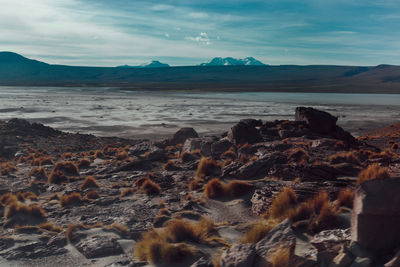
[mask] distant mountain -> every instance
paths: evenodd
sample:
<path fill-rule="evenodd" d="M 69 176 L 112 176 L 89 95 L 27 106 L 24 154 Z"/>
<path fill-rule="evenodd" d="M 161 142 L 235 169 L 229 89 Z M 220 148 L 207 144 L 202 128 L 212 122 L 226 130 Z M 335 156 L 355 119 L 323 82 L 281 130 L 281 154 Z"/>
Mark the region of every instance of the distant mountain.
<path fill-rule="evenodd" d="M 119 67 L 91 67 L 56 65 L 47 64 L 39 61 L 29 59 L 11 52 L 0 52 L 0 86 L 46 86 L 119 87 L 132 88 L 144 90 L 184 90 L 207 91 L 230 91 L 244 92 L 249 91 L 272 92 L 323 92 L 346 93 L 400 93 L 400 66 L 384 65 L 374 66 L 351 66 L 317 65 L 301 66 L 291 65 L 269 66 L 235 65 L 230 66 L 222 65 L 172 67 Z M 232 63 L 228 57 L 228 65 Z M 251 62 L 250 58 L 244 62 Z"/>
<path fill-rule="evenodd" d="M 161 62 L 156 60 L 154 60 L 149 63 L 145 63 L 138 66 L 131 66 L 127 65 L 117 66 L 120 68 L 157 68 L 170 67 L 170 65 Z"/>
<path fill-rule="evenodd" d="M 207 63 L 201 63 L 200 66 L 249 66 L 261 66 L 266 65 L 252 57 L 248 57 L 243 59 L 237 59 L 230 57 L 222 58 L 220 57 L 216 57 Z"/>

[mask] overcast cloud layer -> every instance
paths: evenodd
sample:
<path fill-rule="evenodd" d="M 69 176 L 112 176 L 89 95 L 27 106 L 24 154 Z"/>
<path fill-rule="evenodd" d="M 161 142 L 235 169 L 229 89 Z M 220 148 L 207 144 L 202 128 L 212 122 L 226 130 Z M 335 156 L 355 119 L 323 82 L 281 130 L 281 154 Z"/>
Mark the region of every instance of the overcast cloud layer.
<path fill-rule="evenodd" d="M 328 64 L 355 65 L 400 64 L 400 0 L 304 0 L 300 1 L 288 0 L 234 0 L 220 1 L 208 0 L 196 1 L 188 0 L 182 1 L 116 0 L 111 1 L 97 0 L 0 0 L 0 51 L 13 51 L 29 57 L 55 64 L 113 66 L 125 64 L 136 65 L 152 60 L 158 60 L 174 65 L 197 65 L 217 56 L 223 57 L 230 56 L 240 58 L 252 56 L 268 64 Z"/>

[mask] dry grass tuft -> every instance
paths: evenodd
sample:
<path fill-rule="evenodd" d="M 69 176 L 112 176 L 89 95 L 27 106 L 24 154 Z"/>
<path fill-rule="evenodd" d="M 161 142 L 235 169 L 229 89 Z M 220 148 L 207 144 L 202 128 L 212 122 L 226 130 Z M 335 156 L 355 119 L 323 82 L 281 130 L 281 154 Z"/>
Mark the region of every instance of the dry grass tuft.
<path fill-rule="evenodd" d="M 271 220 L 268 220 L 264 221 L 260 221 L 255 223 L 244 235 L 240 242 L 243 243 L 256 243 L 260 241 L 262 239 L 278 224 L 277 221 Z"/>
<path fill-rule="evenodd" d="M 203 178 L 198 178 L 191 180 L 189 183 L 189 190 L 195 190 L 199 189 L 203 186 L 204 180 Z"/>
<path fill-rule="evenodd" d="M 162 263 L 171 265 L 179 263 L 184 261 L 190 258 L 194 255 L 194 250 L 190 247 L 184 243 L 176 244 L 172 244 L 167 242 L 161 237 L 159 233 L 154 230 L 150 230 L 143 235 L 141 241 L 138 242 L 134 250 L 135 256 L 141 261 L 145 261 L 150 262 L 156 264 Z"/>
<path fill-rule="evenodd" d="M 247 193 L 254 187 L 253 184 L 249 183 L 249 182 L 237 180 L 232 180 L 234 181 L 230 181 L 227 185 L 226 183 L 225 188 L 224 186 L 225 195 L 233 197 L 237 197 L 243 195 Z"/>
<path fill-rule="evenodd" d="M 209 198 L 230 197 L 237 197 L 245 194 L 254 187 L 251 183 L 245 181 L 235 180 L 232 181 L 227 184 L 224 183 L 217 178 L 214 178 L 205 185 L 204 192 L 205 196 Z"/>
<path fill-rule="evenodd" d="M 47 172 L 45 168 L 43 167 L 39 167 L 41 168 L 34 168 L 30 171 L 28 175 L 39 179 L 47 179 Z"/>
<path fill-rule="evenodd" d="M 388 179 L 390 178 L 390 175 L 387 168 L 385 167 L 381 167 L 380 165 L 376 164 L 372 164 L 362 171 L 361 171 L 359 175 L 358 174 L 357 185 L 358 185 L 368 180 L 379 179 L 379 180 Z"/>
<path fill-rule="evenodd" d="M 310 158 L 310 156 L 308 152 L 301 147 L 298 147 L 291 150 L 290 151 L 288 155 L 288 161 L 297 162 L 309 162 Z"/>
<path fill-rule="evenodd" d="M 392 148 L 391 146 L 392 150 L 396 150 L 399 149 L 399 144 L 397 143 L 393 143 Z"/>
<path fill-rule="evenodd" d="M 129 158 L 129 157 L 128 153 L 124 150 L 122 150 L 118 152 L 116 156 L 116 159 L 119 160 L 124 160 L 128 158 Z"/>
<path fill-rule="evenodd" d="M 125 190 L 121 192 L 120 198 L 121 198 L 132 195 L 135 191 L 136 193 L 136 189 L 134 188 L 129 188 L 125 189 Z"/>
<path fill-rule="evenodd" d="M 18 197 L 15 195 L 11 193 L 7 193 L 3 194 L 0 198 L 0 203 L 2 206 L 6 206 L 14 202 L 18 202 Z"/>
<path fill-rule="evenodd" d="M 274 219 L 280 219 L 288 217 L 290 210 L 294 208 L 297 203 L 297 196 L 291 187 L 286 187 L 283 191 L 279 193 L 272 203 L 269 210 L 269 216 Z"/>
<path fill-rule="evenodd" d="M 354 195 L 354 191 L 351 188 L 347 187 L 339 192 L 338 198 L 336 203 L 336 207 L 338 208 L 342 206 L 349 207 L 347 208 L 352 208 L 353 206 Z"/>
<path fill-rule="evenodd" d="M 209 198 L 217 198 L 225 196 L 224 183 L 219 180 L 218 178 L 215 178 L 211 180 L 205 185 L 204 192 L 205 196 Z"/>
<path fill-rule="evenodd" d="M 57 171 L 59 170 L 69 175 L 74 176 L 78 176 L 79 174 L 79 170 L 77 166 L 74 162 L 70 161 L 65 161 L 61 162 L 57 162 L 53 169 L 53 171 Z"/>
<path fill-rule="evenodd" d="M 57 184 L 64 182 L 67 182 L 68 180 L 64 172 L 60 170 L 55 170 L 53 169 L 48 177 L 48 183 L 52 183 Z"/>
<path fill-rule="evenodd" d="M 275 252 L 272 258 L 271 264 L 272 262 L 272 267 L 288 267 L 292 266 L 290 263 L 291 248 L 287 247 L 280 246 Z"/>
<path fill-rule="evenodd" d="M 84 180 L 80 187 L 81 191 L 82 190 L 86 188 L 98 188 L 99 186 L 95 178 L 96 177 L 91 176 L 87 176 Z"/>
<path fill-rule="evenodd" d="M 19 201 L 22 201 L 30 199 L 33 200 L 37 200 L 37 195 L 30 191 L 25 191 L 27 192 L 17 192 L 17 194 L 16 195 Z"/>
<path fill-rule="evenodd" d="M 154 195 L 159 194 L 161 193 L 161 189 L 159 185 L 151 180 L 151 179 L 148 178 L 142 183 L 141 188 L 147 195 Z"/>
<path fill-rule="evenodd" d="M 0 175 L 7 175 L 17 170 L 17 169 L 14 163 L 9 161 L 10 162 L 5 162 L 0 164 Z"/>
<path fill-rule="evenodd" d="M 5 212 L 4 215 L 5 218 L 8 219 L 16 215 L 20 214 L 24 214 L 32 216 L 38 218 L 43 219 L 47 216 L 45 212 L 40 206 L 36 204 L 26 205 L 22 203 L 18 202 L 12 202 L 10 203 L 9 203 Z"/>
<path fill-rule="evenodd" d="M 163 164 L 163 170 L 170 171 L 179 170 L 180 168 L 181 167 L 177 166 L 175 161 L 171 160 L 170 159 L 167 163 Z"/>
<path fill-rule="evenodd" d="M 90 167 L 91 161 L 89 158 L 84 158 L 80 159 L 77 163 L 78 168 L 81 169 Z"/>
<path fill-rule="evenodd" d="M 60 205 L 63 207 L 71 206 L 76 205 L 81 205 L 83 204 L 83 200 L 81 194 L 77 192 L 74 192 L 68 195 L 62 196 L 61 196 L 59 200 L 60 201 Z"/>
<path fill-rule="evenodd" d="M 88 200 L 92 200 L 100 198 L 100 196 L 97 190 L 91 190 L 93 191 L 89 191 L 88 194 L 87 192 L 84 198 Z"/>
<path fill-rule="evenodd" d="M 347 163 L 360 164 L 360 161 L 356 152 L 354 151 L 350 151 L 348 152 L 338 153 L 334 155 L 331 155 L 328 159 L 331 164 L 343 163 L 345 162 Z"/>
<path fill-rule="evenodd" d="M 55 225 L 51 222 L 47 222 L 43 223 L 38 226 L 40 229 L 44 229 L 45 230 L 51 232 L 59 233 L 63 231 L 63 228 L 61 226 L 57 226 Z"/>
<path fill-rule="evenodd" d="M 203 157 L 202 157 L 198 165 L 198 167 L 196 173 L 196 178 L 202 178 L 206 176 L 208 176 L 212 174 L 217 170 L 220 170 L 221 166 L 221 164 L 214 161 L 214 160 Z"/>

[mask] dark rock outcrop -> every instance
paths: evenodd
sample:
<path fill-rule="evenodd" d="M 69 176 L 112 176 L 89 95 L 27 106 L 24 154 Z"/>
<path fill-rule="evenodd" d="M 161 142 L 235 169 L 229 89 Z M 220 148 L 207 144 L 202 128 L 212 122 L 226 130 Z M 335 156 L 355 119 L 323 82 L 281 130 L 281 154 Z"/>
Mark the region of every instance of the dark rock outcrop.
<path fill-rule="evenodd" d="M 197 132 L 192 128 L 186 127 L 188 128 L 182 128 L 175 133 L 173 137 L 170 141 L 171 145 L 182 144 L 184 144 L 187 139 L 191 138 L 195 138 L 199 137 Z"/>
<path fill-rule="evenodd" d="M 246 144 L 244 143 L 252 144 L 263 141 L 261 135 L 259 131 L 254 125 L 254 123 L 250 123 L 245 121 L 240 121 L 240 122 L 232 127 L 229 131 L 227 136 L 229 141 L 237 145 Z"/>
<path fill-rule="evenodd" d="M 351 220 L 352 226 L 351 230 L 352 240 L 358 243 L 362 247 L 373 252 L 376 256 L 391 252 L 395 248 L 400 247 L 400 233 L 399 229 L 400 221 L 400 179 L 396 179 L 380 180 L 372 180 L 364 182 L 356 189 L 354 203 L 353 212 Z"/>

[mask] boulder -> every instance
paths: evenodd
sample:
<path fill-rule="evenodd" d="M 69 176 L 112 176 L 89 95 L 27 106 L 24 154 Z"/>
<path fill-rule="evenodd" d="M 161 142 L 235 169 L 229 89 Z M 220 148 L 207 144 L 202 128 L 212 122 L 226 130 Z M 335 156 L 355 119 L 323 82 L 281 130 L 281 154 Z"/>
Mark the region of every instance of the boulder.
<path fill-rule="evenodd" d="M 175 133 L 173 137 L 170 141 L 171 145 L 184 144 L 187 139 L 192 138 L 197 138 L 199 137 L 197 132 L 192 128 L 188 127 L 184 128 L 182 128 Z"/>
<path fill-rule="evenodd" d="M 377 180 L 372 180 L 364 182 L 356 189 L 355 194 L 354 203 L 351 221 L 351 237 L 353 241 L 357 242 L 361 247 L 372 252 L 377 256 L 389 253 L 396 248 L 400 247 L 400 233 L 399 229 L 400 221 L 400 192 L 400 179 Z"/>
<path fill-rule="evenodd" d="M 318 110 L 313 108 L 307 107 L 297 107 L 295 111 L 295 121 L 302 121 L 306 122 L 311 130 L 321 134 L 329 134 L 336 131 L 336 126 L 337 118 L 326 112 Z"/>
<path fill-rule="evenodd" d="M 242 121 L 232 127 L 229 131 L 227 136 L 229 141 L 237 145 L 248 143 L 248 144 L 252 144 L 263 141 L 262 140 L 262 138 L 258 129 L 254 127 L 254 125 L 246 123 Z"/>
<path fill-rule="evenodd" d="M 112 255 L 118 255 L 123 253 L 123 249 L 115 238 L 111 238 L 106 236 L 94 236 L 87 239 L 82 240 L 74 246 L 87 258 L 91 258 L 102 257 Z"/>
<path fill-rule="evenodd" d="M 240 245 L 235 245 L 223 252 L 220 262 L 221 266 L 226 267 L 249 267 L 253 266 L 254 261 L 255 257 L 255 245 L 253 244 L 238 244 Z"/>
<path fill-rule="evenodd" d="M 200 150 L 200 152 L 203 156 L 207 157 L 211 155 L 211 147 L 212 141 L 207 139 L 201 138 L 190 138 L 185 141 L 185 142 L 182 149 L 182 152 L 192 152 L 196 150 Z"/>
<path fill-rule="evenodd" d="M 216 142 L 212 143 L 211 148 L 211 152 L 214 157 L 218 157 L 226 151 L 233 145 L 227 138 L 224 138 Z"/>

